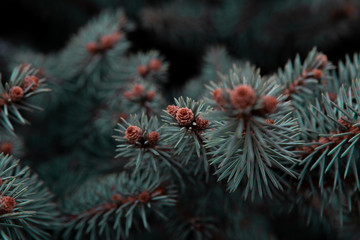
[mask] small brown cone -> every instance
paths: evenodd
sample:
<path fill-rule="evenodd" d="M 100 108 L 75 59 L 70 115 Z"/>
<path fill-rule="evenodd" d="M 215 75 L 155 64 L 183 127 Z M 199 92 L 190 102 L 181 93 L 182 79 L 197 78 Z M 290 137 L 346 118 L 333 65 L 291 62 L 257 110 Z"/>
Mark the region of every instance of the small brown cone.
<path fill-rule="evenodd" d="M 132 126 L 129 126 L 125 132 L 125 137 L 130 143 L 134 143 L 140 140 L 142 137 L 143 132 L 142 131 L 139 127 L 131 125 Z"/>
<path fill-rule="evenodd" d="M 194 119 L 194 115 L 191 109 L 185 108 L 181 108 L 177 111 L 176 116 L 176 118 L 178 122 L 181 126 L 186 126 L 190 125 L 193 121 Z"/>
<path fill-rule="evenodd" d="M 149 61 L 148 66 L 150 71 L 157 71 L 161 69 L 162 65 L 161 61 L 158 59 L 153 59 Z"/>
<path fill-rule="evenodd" d="M 19 101 L 23 98 L 24 94 L 24 92 L 22 88 L 18 86 L 14 86 L 12 87 L 11 87 L 9 91 L 10 99 L 14 102 Z"/>
<path fill-rule="evenodd" d="M 16 203 L 15 199 L 9 196 L 1 196 L 0 199 L 0 204 L 2 204 L 2 207 L 0 209 L 0 215 L 5 214 L 13 212 L 14 209 L 16 205 Z"/>
<path fill-rule="evenodd" d="M 230 99 L 231 103 L 235 109 L 245 109 L 255 104 L 256 100 L 256 94 L 252 87 L 249 85 L 239 85 L 232 90 L 230 94 Z"/>
<path fill-rule="evenodd" d="M 151 196 L 148 191 L 144 190 L 146 191 L 141 192 L 138 196 L 138 199 L 141 203 L 145 204 L 149 202 L 151 198 Z"/>
<path fill-rule="evenodd" d="M 146 76 L 148 72 L 148 68 L 147 67 L 143 65 L 139 65 L 137 68 L 137 72 L 140 76 L 144 77 Z"/>
<path fill-rule="evenodd" d="M 96 43 L 94 42 L 90 42 L 86 44 L 86 48 L 87 52 L 88 52 L 92 54 L 96 54 L 97 53 L 99 49 Z"/>
<path fill-rule="evenodd" d="M 262 96 L 261 98 L 263 101 L 263 106 L 262 111 L 263 109 L 264 113 L 274 113 L 276 109 L 278 102 L 276 98 L 272 96 L 268 95 L 264 95 L 266 96 Z"/>

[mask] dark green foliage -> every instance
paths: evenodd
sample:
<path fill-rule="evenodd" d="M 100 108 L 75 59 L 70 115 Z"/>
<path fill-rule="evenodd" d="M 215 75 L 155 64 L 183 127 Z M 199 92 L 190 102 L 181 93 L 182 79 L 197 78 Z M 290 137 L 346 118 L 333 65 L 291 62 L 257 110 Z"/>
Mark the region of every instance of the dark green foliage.
<path fill-rule="evenodd" d="M 146 173 L 153 174 L 152 171 L 159 172 L 160 165 L 170 167 L 173 165 L 178 166 L 180 165 L 172 158 L 172 150 L 165 141 L 164 129 L 160 128 L 157 117 L 151 117 L 149 118 L 144 114 L 140 116 L 134 115 L 127 121 L 122 118 L 122 123 L 119 123 L 114 137 L 116 142 L 118 142 L 116 146 L 118 154 L 117 153 L 116 158 L 126 158 L 128 162 L 126 166 L 134 168 L 134 173 L 141 169 Z M 131 142 L 126 138 L 127 130 L 130 126 L 135 126 L 141 128 L 141 135 L 136 142 Z M 151 138 L 151 133 L 156 133 L 158 138 L 156 142 Z M 123 159 L 117 159 L 120 161 Z"/>
<path fill-rule="evenodd" d="M 233 214 L 231 216 L 229 220 L 229 226 L 227 232 L 228 239 L 234 240 L 239 239 L 250 239 L 269 240 L 273 240 L 277 239 L 272 228 L 271 224 L 269 223 L 269 219 L 260 212 L 256 212 L 256 207 L 263 207 L 255 205 L 248 208 L 243 207 L 239 209 Z"/>
<path fill-rule="evenodd" d="M 314 102 L 315 99 L 319 99 L 321 97 L 321 93 L 329 92 L 334 93 L 338 88 L 338 84 L 331 78 L 330 71 L 334 68 L 325 55 L 319 52 L 314 48 L 308 55 L 302 63 L 298 54 L 293 62 L 288 61 L 283 70 L 279 69 L 277 74 L 274 76 L 276 82 L 280 85 L 285 96 L 292 100 L 292 103 L 297 111 L 304 115 L 309 114 L 303 106 Z"/>
<path fill-rule="evenodd" d="M 190 189 L 181 195 L 176 208 L 169 211 L 169 218 L 173 220 L 168 222 L 165 225 L 171 239 L 182 240 L 190 239 L 199 240 L 211 239 L 217 236 L 225 236 L 224 228 L 226 227 L 226 216 L 223 211 L 223 206 L 228 199 L 224 194 L 220 186 L 213 185 L 211 189 L 207 188 L 203 183 L 197 182 L 196 189 Z M 200 201 L 193 202 L 193 199 L 197 199 Z M 215 202 L 217 206 L 216 208 L 213 207 Z"/>
<path fill-rule="evenodd" d="M 42 179 L 51 192 L 53 193 L 56 200 L 62 200 L 73 194 L 73 191 L 89 177 L 98 174 L 100 167 L 97 159 L 92 159 L 84 154 L 74 153 L 72 154 L 63 156 L 51 159 L 52 160 L 43 163 L 35 169 L 39 175 L 40 179 Z M 54 168 L 57 171 L 53 171 Z M 98 168 L 98 170 L 94 169 Z"/>
<path fill-rule="evenodd" d="M 343 224 L 339 225 L 337 231 L 338 229 L 339 235 L 339 239 L 347 239 L 352 240 L 359 239 L 360 235 L 359 227 L 358 227 L 360 222 L 359 213 L 360 208 L 359 193 L 355 193 L 353 197 L 353 206 L 349 209 L 345 211 Z"/>
<path fill-rule="evenodd" d="M 0 204 L 1 213 L 0 218 L 0 224 L 1 228 L 0 232 L 2 239 L 50 239 L 54 231 L 59 227 L 60 221 L 59 215 L 56 209 L 55 204 L 51 202 L 52 195 L 38 178 L 36 174 L 30 173 L 29 167 L 19 167 L 19 160 L 14 160 L 11 156 L 0 154 L 0 178 L 2 182 L 0 187 L 1 197 L 1 201 L 5 196 L 14 198 L 16 202 L 15 208 L 9 212 L 3 212 L 4 205 Z"/>
<path fill-rule="evenodd" d="M 164 61 L 164 57 L 160 55 L 158 51 L 153 50 L 143 53 L 139 53 L 130 55 L 129 57 L 124 60 L 120 67 L 121 71 L 116 77 L 118 78 L 120 77 L 126 80 L 131 80 L 140 77 L 146 81 L 149 81 L 160 86 L 167 80 L 168 62 Z M 156 66 L 152 65 L 152 60 L 157 60 L 161 63 L 159 65 L 155 64 Z M 141 67 L 145 67 L 142 70 Z"/>
<path fill-rule="evenodd" d="M 313 130 L 315 134 L 312 139 L 316 141 L 315 145 L 309 145 L 307 153 L 302 161 L 303 167 L 298 188 L 300 188 L 304 181 L 315 185 L 315 189 L 312 192 L 318 187 L 321 194 L 318 199 L 325 199 L 330 202 L 330 198 L 323 195 L 330 190 L 338 195 L 337 198 L 344 207 L 351 203 L 351 197 L 354 192 L 358 192 L 360 187 L 358 159 L 359 152 L 358 145 L 360 134 L 358 125 L 359 119 L 358 104 L 359 106 L 359 94 L 358 90 L 360 85 L 358 80 L 355 80 L 350 88 L 344 86 L 338 91 L 338 96 L 335 102 L 331 101 L 328 96 L 323 96 L 323 103 L 321 108 L 312 106 L 312 116 L 311 120 L 315 128 Z M 317 173 L 312 170 L 318 169 Z"/>
<path fill-rule="evenodd" d="M 213 95 L 215 90 L 220 91 L 223 103 L 217 106 L 212 119 L 216 124 L 214 131 L 209 131 L 207 135 L 206 146 L 212 150 L 210 154 L 214 155 L 209 161 L 217 167 L 217 173 L 220 180 L 227 178 L 229 191 L 235 191 L 239 186 L 242 181 L 244 184 L 243 193 L 245 199 L 251 192 L 252 199 L 257 192 L 260 196 L 267 195 L 272 196 L 275 189 L 283 190 L 283 185 L 286 185 L 282 172 L 289 176 L 296 177 L 296 173 L 292 168 L 298 160 L 293 148 L 301 143 L 295 138 L 299 134 L 299 130 L 295 120 L 291 118 L 291 109 L 290 102 L 285 101 L 284 96 L 280 95 L 279 88 L 272 78 L 268 79 L 261 78 L 258 71 L 253 70 L 244 71 L 240 68 L 234 67 L 228 75 L 224 75 L 221 83 L 217 84 L 213 83 L 210 89 Z M 230 99 L 236 88 L 240 87 L 253 88 L 253 103 L 243 109 L 236 109 L 233 105 L 234 100 Z M 276 109 L 268 113 L 262 110 L 265 106 L 262 96 L 272 96 L 277 99 Z M 273 123 L 267 122 L 267 118 L 273 120 Z M 216 102 L 216 96 L 214 96 Z"/>
<path fill-rule="evenodd" d="M 339 86 L 342 84 L 346 84 L 344 85 L 349 86 L 351 85 L 353 80 L 358 79 L 359 79 L 360 75 L 359 70 L 360 66 L 360 62 L 359 55 L 360 54 L 354 53 L 352 60 L 349 55 L 346 55 L 345 60 L 345 62 L 341 62 L 341 60 L 338 64 L 338 68 L 337 73 L 339 74 L 334 74 L 333 79 L 334 77 L 334 81 L 338 82 Z"/>
<path fill-rule="evenodd" d="M 25 78 L 28 76 L 34 76 L 38 74 L 38 70 L 31 67 L 31 65 L 24 66 L 20 65 L 13 69 L 9 80 L 5 82 L 4 86 L 0 81 L 0 113 L 1 117 L 0 124 L 0 129 L 4 129 L 10 133 L 13 134 L 14 129 L 13 124 L 14 122 L 23 125 L 30 123 L 22 116 L 21 112 L 24 111 L 42 110 L 41 108 L 32 104 L 28 102 L 28 98 L 30 98 L 35 95 L 50 91 L 50 89 L 46 88 L 45 79 L 36 77 L 39 81 L 37 83 L 33 83 L 29 85 L 24 85 Z M 19 99 L 12 99 L 11 88 L 17 87 L 20 92 Z M 37 85 L 35 89 L 31 89 Z"/>
<path fill-rule="evenodd" d="M 52 75 L 63 79 L 70 82 L 72 87 L 68 89 L 74 91 L 85 88 L 91 94 L 95 94 L 95 90 L 101 86 L 108 75 L 116 66 L 123 56 L 129 45 L 124 33 L 120 30 L 127 22 L 122 10 L 114 11 L 105 12 L 95 20 L 82 29 L 71 41 L 68 46 L 57 56 L 58 60 L 58 64 L 51 71 Z M 88 44 L 94 44 L 93 48 Z"/>
<path fill-rule="evenodd" d="M 173 206 L 175 202 L 176 191 L 167 183 L 165 178 L 160 177 L 156 174 L 149 176 L 141 175 L 143 174 L 131 175 L 124 172 L 119 174 L 113 174 L 103 177 L 90 179 L 83 185 L 69 198 L 63 202 L 62 211 L 68 216 L 64 228 L 63 239 L 82 239 L 86 238 L 93 239 L 115 239 L 128 236 L 129 232 L 133 225 L 138 228 L 143 228 L 150 230 L 150 223 L 148 222 L 149 214 L 154 214 L 166 219 L 163 208 L 167 206 Z"/>
<path fill-rule="evenodd" d="M 161 91 L 157 88 L 155 84 L 150 83 L 147 81 L 137 79 L 131 83 L 122 94 L 118 94 L 118 96 L 114 97 L 109 104 L 112 106 L 116 106 L 120 108 L 125 110 L 129 114 L 144 112 L 146 115 L 150 116 L 159 115 L 161 112 L 161 110 L 164 106 L 164 100 L 161 94 Z"/>
<path fill-rule="evenodd" d="M 212 125 L 206 118 L 206 116 L 210 109 L 204 105 L 206 104 L 202 101 L 197 102 L 189 98 L 185 100 L 181 97 L 179 99 L 175 99 L 175 105 L 169 105 L 168 110 L 162 117 L 163 121 L 165 124 L 163 131 L 165 135 L 166 141 L 174 149 L 174 153 L 179 159 L 181 163 L 185 166 L 189 164 L 189 168 L 194 175 L 203 174 L 208 178 L 209 172 L 208 155 L 207 150 L 204 146 L 204 133 L 210 129 Z M 179 113 L 182 109 L 191 113 L 191 117 L 187 118 L 187 123 L 179 123 Z M 169 107 L 175 108 L 176 112 L 172 113 L 169 111 Z M 199 126 L 199 120 L 207 122 L 204 124 Z"/>

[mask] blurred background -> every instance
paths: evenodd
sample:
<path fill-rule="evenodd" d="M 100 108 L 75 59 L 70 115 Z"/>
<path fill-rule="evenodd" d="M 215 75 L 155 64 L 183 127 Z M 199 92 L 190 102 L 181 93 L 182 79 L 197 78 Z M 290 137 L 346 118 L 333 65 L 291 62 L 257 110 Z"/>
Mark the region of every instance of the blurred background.
<path fill-rule="evenodd" d="M 130 51 L 135 52 L 156 49 L 170 62 L 169 77 L 169 85 L 176 87 L 200 73 L 202 61 L 206 48 L 211 45 L 224 45 L 233 57 L 243 60 L 247 60 L 261 68 L 263 74 L 272 73 L 285 64 L 288 59 L 293 59 L 298 52 L 303 58 L 313 46 L 317 46 L 319 50 L 327 54 L 329 59 L 336 65 L 339 60 L 344 59 L 346 53 L 351 55 L 359 50 L 358 44 L 360 39 L 359 22 L 359 1 L 349 0 L 276 0 L 270 1 L 262 0 L 104 0 L 2 0 L 0 11 L 0 50 L 1 72 L 7 71 L 3 66 L 6 61 L 6 55 L 11 53 L 11 49 L 27 48 L 44 53 L 51 53 L 56 52 L 63 48 L 72 36 L 89 20 L 106 8 L 123 7 L 129 18 L 136 23 L 136 27 L 127 35 L 131 43 Z"/>

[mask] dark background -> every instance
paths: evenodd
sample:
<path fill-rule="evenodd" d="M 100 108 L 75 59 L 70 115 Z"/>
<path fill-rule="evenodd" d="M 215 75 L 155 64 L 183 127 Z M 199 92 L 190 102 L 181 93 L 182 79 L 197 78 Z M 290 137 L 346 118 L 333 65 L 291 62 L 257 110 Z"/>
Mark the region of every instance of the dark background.
<path fill-rule="evenodd" d="M 155 49 L 159 50 L 170 63 L 169 76 L 169 84 L 175 86 L 180 85 L 188 79 L 200 73 L 202 59 L 205 47 L 187 48 L 182 48 L 176 45 L 157 41 L 153 36 L 153 32 L 143 28 L 140 21 L 142 8 L 159 6 L 166 1 L 158 0 L 138 1 L 110 0 L 106 1 L 74 0 L 30 0 L 2 0 L 0 10 L 0 38 L 1 70 L 6 76 L 6 70 L 4 66 L 7 60 L 7 54 L 11 54 L 12 47 L 16 50 L 24 46 L 43 53 L 51 53 L 61 50 L 66 44 L 70 37 L 76 33 L 80 27 L 106 7 L 123 6 L 127 14 L 139 26 L 127 35 L 132 45 L 131 51 L 134 52 Z M 231 38 L 225 39 L 214 43 L 226 44 L 230 53 L 241 59 L 247 59 L 262 69 L 262 75 L 274 72 L 278 67 L 282 67 L 288 59 L 293 59 L 298 52 L 303 57 L 319 42 L 310 38 L 300 41 L 295 29 L 292 33 L 288 34 L 281 44 L 275 47 L 271 45 L 257 45 L 251 43 L 263 37 L 261 31 L 245 48 L 250 51 L 232 51 L 234 47 L 228 43 L 235 40 Z M 326 24 L 330 28 L 340 21 L 348 28 L 346 32 L 332 33 L 335 37 L 328 41 L 324 40 L 317 48 L 327 54 L 329 59 L 336 65 L 338 61 L 344 59 L 345 54 L 351 55 L 359 50 L 358 44 L 360 39 L 360 35 L 357 26 L 357 7 L 354 1 L 343 1 L 343 4 L 338 4 L 329 9 L 318 9 L 322 14 L 327 11 L 324 16 L 331 16 Z M 291 10 L 282 14 L 279 18 L 281 22 L 291 21 L 291 18 L 301 18 L 303 13 L 296 13 Z M 213 9 L 221 6 L 222 0 L 200 0 L 194 1 Z M 251 8 L 259 10 L 265 1 L 253 1 Z M 314 19 L 314 25 L 307 28 L 308 33 L 319 31 L 316 27 L 317 23 Z M 271 61 L 261 58 L 262 51 Z M 347 24 L 348 19 L 353 21 Z M 301 41 L 307 41 L 302 45 Z M 256 12 L 261 15 L 261 11 Z M 264 24 L 267 20 L 265 16 Z M 301 43 L 294 44 L 296 41 Z"/>

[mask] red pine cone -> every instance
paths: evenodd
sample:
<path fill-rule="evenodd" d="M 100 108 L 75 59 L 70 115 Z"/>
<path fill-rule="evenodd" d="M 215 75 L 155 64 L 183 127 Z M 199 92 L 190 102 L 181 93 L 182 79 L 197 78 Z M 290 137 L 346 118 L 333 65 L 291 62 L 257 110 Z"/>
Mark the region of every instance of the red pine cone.
<path fill-rule="evenodd" d="M 11 154 L 13 150 L 13 143 L 9 142 L 4 142 L 0 144 L 0 152 L 3 152 L 5 154 Z"/>
<path fill-rule="evenodd" d="M 148 72 L 148 68 L 147 67 L 143 65 L 139 65 L 137 68 L 137 72 L 140 76 L 144 77 L 146 76 Z"/>
<path fill-rule="evenodd" d="M 252 87 L 249 85 L 240 85 L 236 87 L 230 93 L 230 100 L 232 104 L 235 109 L 245 109 L 250 106 L 254 105 L 256 101 L 256 94 Z"/>
<path fill-rule="evenodd" d="M 125 133 L 125 137 L 130 143 L 134 143 L 140 140 L 142 137 L 143 132 L 142 131 L 139 127 L 131 125 L 131 126 L 128 127 Z"/>
<path fill-rule="evenodd" d="M 185 108 L 180 108 L 176 113 L 176 119 L 181 126 L 186 126 L 190 125 L 193 121 L 194 119 L 194 115 L 191 109 Z"/>
<path fill-rule="evenodd" d="M 23 98 L 24 94 L 24 92 L 22 88 L 18 86 L 14 86 L 10 88 L 9 93 L 11 100 L 15 102 L 15 101 L 19 101 Z"/>
<path fill-rule="evenodd" d="M 226 99 L 223 97 L 222 93 L 222 89 L 218 88 L 216 89 L 212 92 L 213 101 L 214 100 L 219 106 L 223 107 L 226 103 Z"/>
<path fill-rule="evenodd" d="M 161 61 L 158 59 L 153 59 L 151 60 L 150 60 L 148 64 L 148 69 L 149 67 L 150 71 L 157 71 L 161 69 L 162 65 Z"/>
<path fill-rule="evenodd" d="M 152 101 L 154 99 L 155 95 L 155 91 L 150 90 L 150 91 L 147 92 L 146 98 L 148 101 Z"/>
<path fill-rule="evenodd" d="M 261 98 L 263 101 L 263 106 L 262 110 L 266 113 L 273 113 L 276 109 L 278 102 L 276 98 L 272 96 L 268 95 L 264 95 L 266 96 L 262 96 Z"/>
<path fill-rule="evenodd" d="M 26 76 L 22 85 L 22 87 L 24 90 L 28 88 L 31 84 L 32 85 L 30 89 L 31 91 L 35 91 L 39 86 L 40 82 L 39 84 L 39 78 L 33 75 L 30 75 Z"/>
<path fill-rule="evenodd" d="M 140 84 L 135 84 L 132 89 L 132 92 L 133 96 L 137 97 L 141 97 L 144 93 L 144 87 Z"/>
<path fill-rule="evenodd" d="M 167 110 L 168 113 L 174 117 L 176 117 L 176 114 L 179 109 L 179 107 L 174 105 L 168 105 Z"/>
<path fill-rule="evenodd" d="M 209 121 L 205 119 L 202 119 L 201 117 L 197 117 L 199 118 L 196 118 L 196 124 L 198 127 L 199 128 L 202 130 L 205 130 L 207 128 Z"/>
<path fill-rule="evenodd" d="M 145 204 L 149 202 L 151 198 L 151 196 L 148 191 L 144 190 L 146 191 L 141 192 L 138 196 L 138 199 L 141 203 Z"/>
<path fill-rule="evenodd" d="M 117 41 L 116 37 L 115 35 L 115 38 L 113 34 L 108 34 L 110 35 L 105 35 L 101 37 L 100 41 L 100 45 L 102 49 L 109 49 L 113 47 Z"/>
<path fill-rule="evenodd" d="M 88 52 L 92 54 L 96 54 L 97 53 L 99 49 L 96 43 L 94 42 L 90 42 L 86 44 L 86 48 L 87 52 Z"/>
<path fill-rule="evenodd" d="M 0 215 L 10 213 L 14 210 L 16 203 L 15 199 L 9 196 L 1 196 L 0 199 L 0 204 L 3 204 L 1 208 L 0 209 Z"/>
<path fill-rule="evenodd" d="M 159 134 L 155 131 L 150 132 L 147 136 L 146 139 L 149 143 L 150 145 L 154 145 L 158 142 L 159 138 Z"/>
<path fill-rule="evenodd" d="M 310 72 L 312 73 L 314 78 L 317 79 L 321 79 L 323 75 L 322 71 L 318 69 L 314 69 Z"/>

